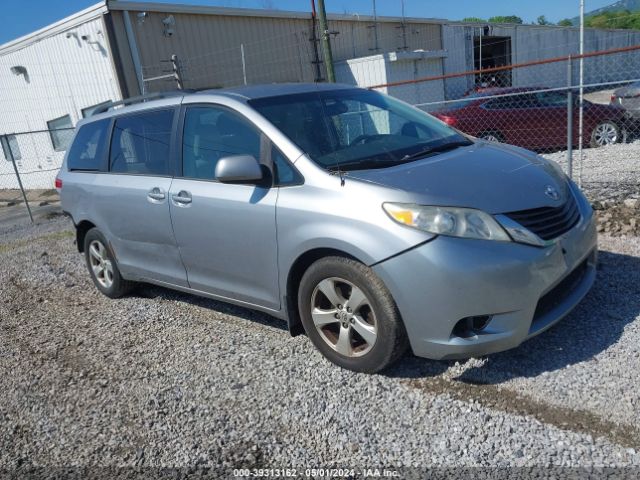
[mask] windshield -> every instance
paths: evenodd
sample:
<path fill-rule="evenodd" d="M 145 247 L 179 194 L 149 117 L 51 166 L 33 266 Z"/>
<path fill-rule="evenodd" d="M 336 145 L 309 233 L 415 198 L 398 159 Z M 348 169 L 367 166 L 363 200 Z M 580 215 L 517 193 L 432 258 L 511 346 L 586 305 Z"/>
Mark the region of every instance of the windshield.
<path fill-rule="evenodd" d="M 459 145 L 471 143 L 468 139 L 429 115 L 390 97 L 376 92 L 358 89 L 323 91 L 251 100 L 250 104 L 284 133 L 306 153 L 315 163 L 328 170 L 346 170 L 380 168 L 407 162 L 445 149 L 446 144 Z"/>

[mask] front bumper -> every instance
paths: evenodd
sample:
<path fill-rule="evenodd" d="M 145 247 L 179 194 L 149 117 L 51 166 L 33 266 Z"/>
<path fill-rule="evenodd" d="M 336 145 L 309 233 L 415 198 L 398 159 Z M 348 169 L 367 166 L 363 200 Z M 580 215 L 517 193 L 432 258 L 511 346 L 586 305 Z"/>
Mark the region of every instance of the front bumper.
<path fill-rule="evenodd" d="M 375 265 L 374 270 L 391 291 L 401 313 L 414 354 L 431 359 L 468 358 L 510 349 L 549 328 L 572 310 L 587 293 L 594 283 L 597 257 L 597 237 L 593 212 L 581 193 L 575 192 L 581 215 L 580 222 L 550 246 L 542 248 L 516 243 L 474 240 L 441 236 L 414 249 Z M 487 315 L 491 319 L 483 329 L 463 338 L 454 333 L 454 328 L 461 319 Z"/>

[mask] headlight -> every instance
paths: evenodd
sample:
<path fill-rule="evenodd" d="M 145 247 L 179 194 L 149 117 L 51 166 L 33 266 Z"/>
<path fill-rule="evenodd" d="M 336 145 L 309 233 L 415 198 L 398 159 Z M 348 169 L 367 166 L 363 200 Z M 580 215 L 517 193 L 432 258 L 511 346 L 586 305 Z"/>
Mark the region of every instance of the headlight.
<path fill-rule="evenodd" d="M 400 224 L 412 227 L 434 234 L 488 240 L 511 241 L 510 237 L 492 216 L 480 210 L 466 208 L 427 206 L 408 204 L 384 203 L 383 208 L 388 215 L 395 221 Z"/>

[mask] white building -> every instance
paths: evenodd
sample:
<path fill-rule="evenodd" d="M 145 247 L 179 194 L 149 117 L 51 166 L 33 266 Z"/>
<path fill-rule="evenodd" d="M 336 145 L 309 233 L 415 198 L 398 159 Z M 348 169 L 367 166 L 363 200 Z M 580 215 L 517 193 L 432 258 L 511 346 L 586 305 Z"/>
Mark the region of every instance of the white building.
<path fill-rule="evenodd" d="M 23 182 L 27 188 L 51 188 L 54 175 L 61 162 L 69 132 L 63 131 L 50 133 L 46 130 L 72 127 L 96 105 L 109 100 L 121 99 L 121 93 L 107 43 L 104 19 L 105 5 L 99 4 L 40 30 L 0 46 L 0 134 L 41 131 L 37 134 L 8 136 L 3 144 L 0 166 L 0 188 L 13 188 L 17 186 L 13 173 L 13 168 L 8 159 L 8 144 L 23 175 Z"/>

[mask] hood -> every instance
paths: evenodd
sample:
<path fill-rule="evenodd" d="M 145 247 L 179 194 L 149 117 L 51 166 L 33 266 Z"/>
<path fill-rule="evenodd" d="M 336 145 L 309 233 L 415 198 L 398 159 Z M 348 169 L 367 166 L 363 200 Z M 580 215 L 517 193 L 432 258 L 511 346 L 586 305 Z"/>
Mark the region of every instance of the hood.
<path fill-rule="evenodd" d="M 552 164 L 532 153 L 520 148 L 477 141 L 472 145 L 412 162 L 384 169 L 349 171 L 346 178 L 360 180 L 403 191 L 411 195 L 417 204 L 475 208 L 493 214 L 550 206 L 556 207 L 563 204 L 569 193 L 567 181 Z M 555 201 L 548 193 L 549 189 L 558 192 L 559 198 Z"/>

